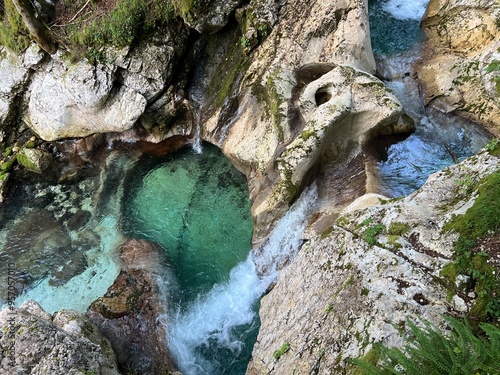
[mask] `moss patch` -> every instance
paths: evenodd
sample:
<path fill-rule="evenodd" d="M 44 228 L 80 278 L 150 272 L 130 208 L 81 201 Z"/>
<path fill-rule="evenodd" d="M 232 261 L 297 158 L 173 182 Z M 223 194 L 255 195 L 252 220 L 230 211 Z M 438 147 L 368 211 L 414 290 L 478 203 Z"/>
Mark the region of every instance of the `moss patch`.
<path fill-rule="evenodd" d="M 462 215 L 455 215 L 443 228 L 447 231 L 455 231 L 460 235 L 455 247 L 455 256 L 454 265 L 457 273 L 466 275 L 471 277 L 477 297 L 476 303 L 470 314 L 476 321 L 487 321 L 494 320 L 500 317 L 500 296 L 498 292 L 500 288 L 500 280 L 497 276 L 500 267 L 489 260 L 496 259 L 500 252 L 496 244 L 500 242 L 498 238 L 500 231 L 500 170 L 488 176 L 477 184 L 477 197 L 473 205 Z"/>

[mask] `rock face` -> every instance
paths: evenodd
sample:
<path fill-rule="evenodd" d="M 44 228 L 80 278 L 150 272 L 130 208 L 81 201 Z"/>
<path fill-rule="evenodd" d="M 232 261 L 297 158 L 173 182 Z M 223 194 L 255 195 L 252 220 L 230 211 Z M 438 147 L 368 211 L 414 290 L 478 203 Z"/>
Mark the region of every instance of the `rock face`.
<path fill-rule="evenodd" d="M 42 61 L 44 54 L 34 43 L 25 51 L 23 55 L 19 56 L 5 49 L 0 49 L 0 132 L 4 127 L 9 117 L 17 116 L 19 110 L 17 101 L 23 95 L 32 72 Z"/>
<path fill-rule="evenodd" d="M 98 328 L 80 313 L 74 311 L 64 310 L 59 312 L 52 316 L 43 310 L 36 302 L 27 301 L 19 308 L 5 309 L 0 312 L 0 364 L 0 374 L 67 374 L 82 375 L 86 374 L 119 375 L 114 353 L 108 340 L 102 336 Z"/>
<path fill-rule="evenodd" d="M 157 247 L 144 240 L 128 240 L 122 246 L 119 254 L 123 264 L 122 271 L 104 296 L 95 301 L 89 308 L 87 315 L 101 330 L 111 342 L 116 352 L 120 366 L 126 373 L 155 374 L 163 374 L 174 370 L 172 358 L 166 347 L 166 333 L 161 318 L 165 311 L 164 301 L 161 297 L 165 291 L 162 291 L 158 280 L 162 262 L 162 258 Z"/>
<path fill-rule="evenodd" d="M 212 112 L 203 119 L 202 137 L 220 146 L 224 152 L 248 178 L 254 204 L 252 208 L 256 230 L 254 239 L 257 243 L 267 234 L 275 219 L 280 217 L 301 190 L 306 180 L 319 173 L 332 176 L 335 181 L 341 178 L 353 180 L 353 175 L 359 177 L 350 189 L 354 197 L 366 193 L 370 178 L 365 172 L 368 161 L 362 150 L 377 135 L 413 131 L 412 123 L 402 121 L 403 110 L 396 98 L 381 82 L 371 75 L 376 70 L 370 44 L 366 2 L 354 0 L 327 3 L 320 1 L 295 4 L 281 4 L 254 1 L 236 13 L 244 35 L 241 41 L 249 60 L 233 62 L 237 66 L 248 66 L 241 79 L 233 76 L 236 86 L 221 109 Z M 326 181 L 320 192 L 324 196 L 335 190 L 327 187 L 333 183 Z M 342 169 L 349 160 L 357 168 Z M 346 197 L 337 197 L 336 204 L 346 203 Z M 274 4 L 276 18 L 268 16 Z M 221 67 L 221 71 L 230 71 L 232 67 Z"/>
<path fill-rule="evenodd" d="M 443 224 L 455 213 L 464 212 L 475 199 L 455 181 L 466 178 L 476 181 L 500 169 L 500 159 L 483 152 L 477 156 L 431 176 L 421 189 L 402 200 L 390 201 L 356 211 L 357 202 L 350 207 L 330 226 L 320 232 L 316 221 L 305 235 L 310 239 L 303 247 L 294 262 L 282 271 L 274 289 L 262 299 L 260 312 L 261 326 L 247 374 L 289 374 L 293 373 L 310 374 L 345 373 L 345 358 L 364 356 L 376 341 L 390 346 L 401 345 L 402 340 L 396 327 L 404 324 L 406 318 L 423 318 L 441 324 L 440 314 L 448 312 L 464 313 L 468 311 L 474 302 L 457 295 L 449 296 L 445 279 L 439 273 L 452 257 L 456 235 L 442 233 Z"/>
<path fill-rule="evenodd" d="M 496 136 L 500 135 L 500 30 L 499 22 L 500 16 L 500 4 L 493 0 L 470 1 L 464 0 L 431 0 L 422 22 L 422 26 L 428 38 L 423 49 L 425 53 L 417 69 L 418 76 L 422 80 L 426 104 L 430 104 L 446 112 L 455 112 L 483 124 L 493 132 Z"/>
<path fill-rule="evenodd" d="M 26 119 L 32 130 L 38 134 L 42 139 L 50 141 L 63 138 L 82 137 L 95 133 L 103 132 L 124 131 L 131 128 L 139 117 L 143 113 L 147 102 L 144 96 L 125 86 L 114 88 L 115 76 L 114 66 L 99 64 L 94 66 L 84 61 L 78 63 L 69 68 L 60 55 L 52 60 L 45 71 L 35 76 L 31 88 L 31 95 L 29 105 L 29 115 Z"/>

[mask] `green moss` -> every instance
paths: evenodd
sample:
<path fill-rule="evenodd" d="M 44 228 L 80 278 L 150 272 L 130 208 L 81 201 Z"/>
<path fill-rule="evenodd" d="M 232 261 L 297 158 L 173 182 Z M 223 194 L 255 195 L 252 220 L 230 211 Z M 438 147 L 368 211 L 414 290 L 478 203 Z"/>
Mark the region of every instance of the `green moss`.
<path fill-rule="evenodd" d="M 333 312 L 334 310 L 333 304 L 329 303 L 327 306 L 327 308 L 325 310 L 325 314 L 329 314 Z"/>
<path fill-rule="evenodd" d="M 172 0 L 172 3 L 175 9 L 181 16 L 186 17 L 197 4 L 199 2 L 195 0 Z"/>
<path fill-rule="evenodd" d="M 290 350 L 290 344 L 288 343 L 284 343 L 279 350 L 274 351 L 273 356 L 276 362 L 278 362 L 282 356 Z"/>
<path fill-rule="evenodd" d="M 331 234 L 334 230 L 335 229 L 331 226 L 329 227 L 325 230 L 323 232 L 321 235 L 321 238 L 322 240 L 330 236 Z"/>
<path fill-rule="evenodd" d="M 484 69 L 488 72 L 493 72 L 500 71 L 500 60 L 494 60 Z"/>
<path fill-rule="evenodd" d="M 19 14 L 16 10 L 11 0 L 4 0 L 3 3 L 4 9 L 3 16 L 1 11 L 0 14 L 0 44 L 16 52 L 21 52 L 29 46 L 31 40 L 29 32 L 25 26 Z"/>
<path fill-rule="evenodd" d="M 387 238 L 388 243 L 392 248 L 397 249 L 402 247 L 401 243 L 396 242 L 400 239 L 400 235 L 388 235 Z"/>
<path fill-rule="evenodd" d="M 3 172 L 10 172 L 13 168 L 15 163 L 15 159 L 11 159 L 13 160 L 5 161 L 0 166 L 0 170 Z"/>
<path fill-rule="evenodd" d="M 452 220 L 447 223 L 444 227 L 445 230 L 452 230 L 457 232 L 464 237 L 477 238 L 484 236 L 489 232 L 498 232 L 500 228 L 500 171 L 491 174 L 478 184 L 478 196 L 473 205 L 464 215 L 454 216 Z"/>
<path fill-rule="evenodd" d="M 313 137 L 317 138 L 317 134 L 315 130 L 314 129 L 311 129 L 307 130 L 303 130 L 301 133 L 301 138 L 305 141 L 307 141 L 309 138 Z"/>
<path fill-rule="evenodd" d="M 410 230 L 410 226 L 406 223 L 398 222 L 394 222 L 393 221 L 387 230 L 387 234 L 392 235 L 401 236 L 405 234 Z"/>
<path fill-rule="evenodd" d="M 500 170 L 485 178 L 477 184 L 477 197 L 473 205 L 462 215 L 456 215 L 444 226 L 444 230 L 457 232 L 460 236 L 455 246 L 455 257 L 454 264 L 457 273 L 470 276 L 473 281 L 477 300 L 470 314 L 477 322 L 500 318 L 500 296 L 497 292 L 500 288 L 500 280 L 496 275 L 497 270 L 488 261 L 491 256 L 487 253 L 490 249 L 478 251 L 476 244 L 482 238 L 497 236 L 500 231 Z"/>
<path fill-rule="evenodd" d="M 490 155 L 495 156 L 500 156 L 500 139 L 498 138 L 493 138 L 485 147 L 487 151 L 488 151 Z"/>
<path fill-rule="evenodd" d="M 3 155 L 5 158 L 11 156 L 13 151 L 13 147 L 11 146 L 10 146 L 6 148 L 3 154 Z"/>
<path fill-rule="evenodd" d="M 367 288 L 363 288 L 361 292 L 361 296 L 368 296 L 369 292 L 369 289 Z"/>
<path fill-rule="evenodd" d="M 344 227 L 348 225 L 349 224 L 349 220 L 348 215 L 343 215 L 345 216 L 340 216 L 336 221 L 337 225 Z"/>

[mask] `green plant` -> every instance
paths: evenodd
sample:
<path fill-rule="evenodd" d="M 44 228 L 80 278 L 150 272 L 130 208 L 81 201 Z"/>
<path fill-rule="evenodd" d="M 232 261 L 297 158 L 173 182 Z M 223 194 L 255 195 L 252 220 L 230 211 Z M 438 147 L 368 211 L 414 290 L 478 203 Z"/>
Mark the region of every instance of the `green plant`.
<path fill-rule="evenodd" d="M 485 148 L 491 155 L 496 156 L 500 156 L 500 139 L 498 138 L 493 138 L 489 143 L 485 145 Z"/>
<path fill-rule="evenodd" d="M 20 52 L 26 49 L 30 43 L 30 35 L 14 5 L 11 0 L 4 0 L 3 3 L 4 8 L 3 11 L 3 15 L 0 11 L 0 44 L 16 52 Z"/>
<path fill-rule="evenodd" d="M 500 60 L 494 60 L 484 69 L 488 72 L 500 71 Z"/>
<path fill-rule="evenodd" d="M 500 170 L 485 178 L 477 184 L 477 197 L 471 207 L 462 215 L 454 215 L 450 221 L 445 224 L 444 230 L 457 232 L 459 236 L 455 246 L 455 257 L 454 261 L 456 273 L 470 276 L 473 281 L 477 299 L 470 315 L 480 320 L 496 319 L 500 317 L 500 296 L 497 292 L 500 288 L 500 280 L 494 265 L 488 262 L 490 255 L 487 247 L 483 250 L 479 249 L 477 245 L 483 239 L 495 236 L 500 232 Z"/>
<path fill-rule="evenodd" d="M 490 324 L 481 324 L 481 328 L 488 338 L 475 334 L 468 322 L 445 316 L 452 330 L 449 335 L 445 335 L 437 328 L 428 322 L 422 322 L 423 328 L 419 327 L 408 319 L 407 321 L 412 337 L 402 349 L 396 348 L 388 348 L 378 343 L 373 348 L 375 352 L 371 354 L 369 358 L 362 358 L 352 359 L 347 361 L 356 365 L 362 374 L 376 375 L 381 374 L 414 375 L 412 374 L 440 375 L 444 374 L 453 375 L 500 374 L 500 329 Z"/>
<path fill-rule="evenodd" d="M 243 36 L 242 35 L 240 42 L 242 47 L 245 48 L 250 47 L 250 41 L 247 37 Z"/>
<path fill-rule="evenodd" d="M 376 237 L 385 230 L 385 225 L 381 224 L 376 224 L 376 225 L 366 228 L 363 233 L 363 238 L 368 244 L 372 246 L 376 244 L 377 243 L 377 239 Z"/>
<path fill-rule="evenodd" d="M 402 236 L 410 230 L 410 226 L 406 223 L 398 222 L 392 222 L 387 230 L 387 234 L 392 235 Z"/>
<path fill-rule="evenodd" d="M 280 349 L 275 351 L 273 354 L 275 361 L 279 361 L 282 356 L 287 352 L 288 352 L 290 348 L 290 344 L 288 343 L 286 343 L 282 345 Z"/>

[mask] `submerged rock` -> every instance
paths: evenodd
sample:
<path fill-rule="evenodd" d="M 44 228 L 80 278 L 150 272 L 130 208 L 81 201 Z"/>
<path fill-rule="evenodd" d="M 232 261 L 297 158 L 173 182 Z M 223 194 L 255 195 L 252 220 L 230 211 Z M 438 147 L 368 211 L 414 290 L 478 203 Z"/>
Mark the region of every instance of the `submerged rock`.
<path fill-rule="evenodd" d="M 173 361 L 166 345 L 166 332 L 161 318 L 165 312 L 165 301 L 162 296 L 164 292 L 159 281 L 163 261 L 158 248 L 145 240 L 136 240 L 130 239 L 123 244 L 120 251 L 120 257 L 122 261 L 122 271 L 104 296 L 93 302 L 86 314 L 101 330 L 110 341 L 115 349 L 120 367 L 127 372 L 145 374 L 161 374 L 175 370 Z"/>
<path fill-rule="evenodd" d="M 33 375 L 52 374 L 67 374 L 82 375 L 86 374 L 113 375 L 120 375 L 117 367 L 116 358 L 109 342 L 91 322 L 82 314 L 75 311 L 63 310 L 52 316 L 46 312 L 34 301 L 27 301 L 18 308 L 6 308 L 0 312 L 0 373 L 5 374 L 29 374 Z"/>
<path fill-rule="evenodd" d="M 439 272 L 453 259 L 456 234 L 442 231 L 444 224 L 456 213 L 463 213 L 475 199 L 457 181 L 466 178 L 476 182 L 500 169 L 500 158 L 483 152 L 459 164 L 431 176 L 422 188 L 402 200 L 380 200 L 380 204 L 359 210 L 353 205 L 329 227 L 320 226 L 321 218 L 315 221 L 305 235 L 309 240 L 302 248 L 294 262 L 282 271 L 274 288 L 262 299 L 260 311 L 261 326 L 247 374 L 289 374 L 293 373 L 310 374 L 346 373 L 346 358 L 364 356 L 377 341 L 389 346 L 402 346 L 403 340 L 397 327 L 404 327 L 406 319 L 424 318 L 439 325 L 443 323 L 441 314 L 470 312 L 476 298 L 448 286 L 447 278 Z"/>

